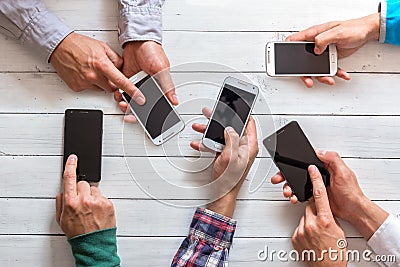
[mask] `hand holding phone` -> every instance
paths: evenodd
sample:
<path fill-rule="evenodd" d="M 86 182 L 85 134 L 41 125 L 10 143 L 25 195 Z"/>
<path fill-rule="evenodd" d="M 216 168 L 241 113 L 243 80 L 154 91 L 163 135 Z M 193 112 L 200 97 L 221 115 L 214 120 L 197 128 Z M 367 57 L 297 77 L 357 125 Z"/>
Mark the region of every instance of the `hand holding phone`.
<path fill-rule="evenodd" d="M 237 197 L 241 187 L 258 153 L 258 143 L 256 125 L 254 119 L 250 116 L 242 139 L 232 128 L 228 127 L 224 132 L 227 143 L 221 154 L 217 154 L 213 167 L 212 172 L 211 182 L 218 181 L 213 187 L 213 192 L 210 192 L 211 197 L 216 200 L 207 206 L 207 208 L 231 218 L 235 207 Z M 189 146 L 198 151 L 209 151 L 209 149 L 202 144 L 204 143 L 197 141 L 192 141 Z M 207 124 L 194 123 L 192 127 L 196 132 L 204 134 Z M 202 113 L 206 118 L 210 119 L 213 110 L 207 108 L 203 108 Z"/>
<path fill-rule="evenodd" d="M 205 147 L 217 152 L 221 152 L 225 146 L 224 131 L 226 127 L 231 127 L 242 137 L 244 131 L 259 92 L 259 88 L 254 85 L 237 79 L 232 77 L 227 77 L 224 82 L 215 105 L 203 137 L 202 142 Z"/>
<path fill-rule="evenodd" d="M 163 93 L 156 80 L 149 75 L 142 71 L 135 75 L 129 79 L 143 94 L 146 98 L 146 103 L 143 105 L 139 105 L 135 102 L 131 101 L 131 97 L 126 93 L 120 90 L 122 97 L 129 105 L 130 109 L 154 145 L 161 145 L 184 129 L 185 125 L 183 121 L 179 115 Z"/>
<path fill-rule="evenodd" d="M 293 121 L 288 124 L 277 131 L 263 141 L 264 145 L 283 176 L 300 202 L 303 202 L 309 199 L 313 194 L 313 189 L 308 170 L 309 165 L 316 165 L 322 175 L 325 185 L 329 187 L 330 179 L 330 175 L 324 164 L 317 156 L 306 136 L 296 121 Z"/>
<path fill-rule="evenodd" d="M 380 28 L 380 13 L 375 13 L 364 17 L 343 21 L 328 22 L 323 24 L 316 25 L 291 35 L 285 40 L 290 42 L 295 41 L 303 41 L 318 40 L 315 52 L 319 54 L 326 49 L 329 44 L 335 44 L 337 48 L 338 58 L 344 58 L 351 55 L 357 51 L 368 42 L 372 40 L 379 40 Z M 350 74 L 339 68 L 336 76 L 345 80 L 350 80 Z M 317 81 L 330 85 L 335 84 L 335 80 L 330 77 L 321 77 Z M 312 87 L 314 83 L 312 77 L 301 77 L 307 87 Z"/>

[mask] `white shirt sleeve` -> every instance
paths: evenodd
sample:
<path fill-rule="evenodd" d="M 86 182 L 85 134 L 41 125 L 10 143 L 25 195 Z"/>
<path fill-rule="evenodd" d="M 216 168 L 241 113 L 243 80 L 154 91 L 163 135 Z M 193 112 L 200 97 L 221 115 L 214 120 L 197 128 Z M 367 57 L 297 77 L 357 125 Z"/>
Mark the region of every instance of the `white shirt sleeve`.
<path fill-rule="evenodd" d="M 368 241 L 367 245 L 374 251 L 375 255 L 375 259 L 379 261 L 382 255 L 385 257 L 390 256 L 395 257 L 395 262 L 391 261 L 386 261 L 381 262 L 387 266 L 392 267 L 400 266 L 400 220 L 396 219 L 392 214 L 386 220 Z"/>

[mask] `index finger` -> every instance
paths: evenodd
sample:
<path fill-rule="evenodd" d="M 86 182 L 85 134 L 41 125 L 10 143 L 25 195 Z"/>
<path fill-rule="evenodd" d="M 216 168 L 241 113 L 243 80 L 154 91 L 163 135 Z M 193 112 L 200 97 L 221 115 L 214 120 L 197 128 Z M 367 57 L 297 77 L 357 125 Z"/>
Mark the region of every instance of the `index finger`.
<path fill-rule="evenodd" d="M 328 215 L 333 216 L 330 207 L 327 192 L 321 175 L 317 167 L 313 165 L 311 165 L 308 169 L 313 187 L 313 192 L 315 204 L 317 212 L 317 215 Z"/>
<path fill-rule="evenodd" d="M 251 116 L 250 115 L 245 131 L 245 137 L 246 135 L 248 139 L 248 143 L 249 143 L 251 147 L 257 146 L 258 147 L 257 131 L 255 121 L 253 117 Z"/>
<path fill-rule="evenodd" d="M 77 164 L 77 160 L 78 160 L 76 155 L 70 155 L 68 158 L 66 163 L 63 178 L 64 176 L 64 194 L 63 194 L 65 199 L 71 196 L 76 196 L 77 194 L 77 178 L 76 174 Z"/>
<path fill-rule="evenodd" d="M 307 29 L 293 34 L 286 39 L 286 41 L 314 41 L 316 36 L 338 25 L 338 22 L 330 22 L 322 24 L 313 26 Z"/>
<path fill-rule="evenodd" d="M 113 84 L 127 93 L 136 103 L 140 105 L 144 105 L 145 103 L 145 98 L 143 94 L 129 79 L 114 66 L 111 62 L 108 62 L 102 67 L 103 75 L 110 80 Z"/>
<path fill-rule="evenodd" d="M 177 105 L 179 104 L 176 93 L 175 88 L 175 86 L 172 79 L 169 68 L 167 68 L 156 74 L 155 75 L 154 77 L 158 82 L 162 90 L 173 105 Z"/>

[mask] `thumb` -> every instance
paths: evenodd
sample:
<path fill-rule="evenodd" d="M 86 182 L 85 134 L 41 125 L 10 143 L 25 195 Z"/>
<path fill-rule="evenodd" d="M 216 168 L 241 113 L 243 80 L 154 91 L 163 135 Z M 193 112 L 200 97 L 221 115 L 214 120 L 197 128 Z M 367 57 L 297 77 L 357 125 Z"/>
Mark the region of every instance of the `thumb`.
<path fill-rule="evenodd" d="M 121 69 L 123 65 L 123 58 L 117 53 L 107 44 L 105 44 L 105 50 L 106 54 L 110 60 L 114 65 L 117 69 L 121 70 Z"/>
<path fill-rule="evenodd" d="M 338 34 L 336 27 L 324 32 L 323 32 L 315 37 L 315 47 L 314 52 L 318 55 L 322 54 L 327 48 L 330 44 L 334 44 L 336 42 Z"/>

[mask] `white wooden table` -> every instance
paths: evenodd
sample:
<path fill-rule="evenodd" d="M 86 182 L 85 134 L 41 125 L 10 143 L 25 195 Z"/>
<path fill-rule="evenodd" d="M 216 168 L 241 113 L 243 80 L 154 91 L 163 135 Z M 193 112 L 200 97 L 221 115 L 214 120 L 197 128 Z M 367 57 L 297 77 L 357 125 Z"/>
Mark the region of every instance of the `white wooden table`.
<path fill-rule="evenodd" d="M 335 87 L 319 85 L 307 90 L 298 79 L 271 79 L 265 75 L 264 48 L 267 41 L 280 40 L 290 33 L 324 21 L 360 17 L 376 11 L 377 0 L 300 1 L 286 0 L 275 1 L 189 0 L 167 0 L 163 10 L 164 18 L 164 46 L 173 66 L 193 61 L 207 61 L 226 65 L 244 73 L 261 87 L 263 96 L 257 104 L 254 113 L 262 129 L 260 140 L 274 129 L 266 129 L 269 116 L 266 107 L 270 106 L 276 128 L 293 119 L 300 121 L 315 147 L 338 151 L 356 172 L 364 192 L 381 206 L 396 215 L 400 214 L 400 198 L 397 191 L 400 186 L 400 111 L 399 100 L 400 77 L 399 48 L 371 43 L 350 58 L 340 62 L 341 66 L 352 73 L 352 80 L 348 82 L 338 81 Z M 55 221 L 55 196 L 59 191 L 62 166 L 63 128 L 63 113 L 66 108 L 97 108 L 105 111 L 102 192 L 114 202 L 117 211 L 119 251 L 124 266 L 168 266 L 187 231 L 195 208 L 177 208 L 153 200 L 134 183 L 125 163 L 122 142 L 122 115 L 111 95 L 95 92 L 74 93 L 59 79 L 50 65 L 45 64 L 14 41 L 0 35 L 0 266 L 73 266 L 73 259 L 65 237 Z M 235 216 L 239 222 L 230 258 L 232 266 L 294 266 L 293 262 L 257 261 L 257 252 L 267 246 L 272 250 L 291 249 L 290 238 L 304 209 L 302 205 L 293 206 L 283 199 L 280 186 L 274 186 L 267 182 L 254 194 L 248 192 L 249 181 L 245 181 Z M 115 0 L 60 0 L 56 1 L 46 0 L 46 4 L 78 32 L 107 42 L 120 52 L 117 42 L 116 23 L 117 9 Z M 163 152 L 158 148 L 150 147 L 147 140 L 152 161 L 163 167 L 173 181 L 190 184 L 209 175 L 209 170 L 195 175 L 193 180 L 188 181 L 187 174 L 168 165 Z M 173 73 L 175 81 L 210 79 L 220 84 L 228 74 L 216 69 L 203 69 L 199 67 Z M 143 133 L 138 125 L 131 125 L 132 139 L 129 144 L 137 147 L 127 159 L 139 165 L 148 160 L 143 148 Z M 205 86 L 191 92 L 177 90 L 181 101 L 199 98 L 215 98 L 219 88 Z M 351 226 L 344 224 L 351 248 L 365 249 L 365 242 Z M 197 197 L 192 195 L 179 195 L 174 192 L 164 192 L 161 198 L 179 205 Z M 264 148 L 260 148 L 258 173 L 270 177 L 277 169 L 263 171 L 262 166 L 272 165 Z M 146 177 L 156 188 L 159 181 L 151 168 L 144 167 L 132 170 L 135 176 Z M 201 104 L 185 106 L 179 110 L 186 121 L 200 114 Z M 200 138 L 188 130 L 182 157 L 197 155 L 188 148 L 189 138 Z M 352 266 L 370 266 L 364 262 Z"/>

